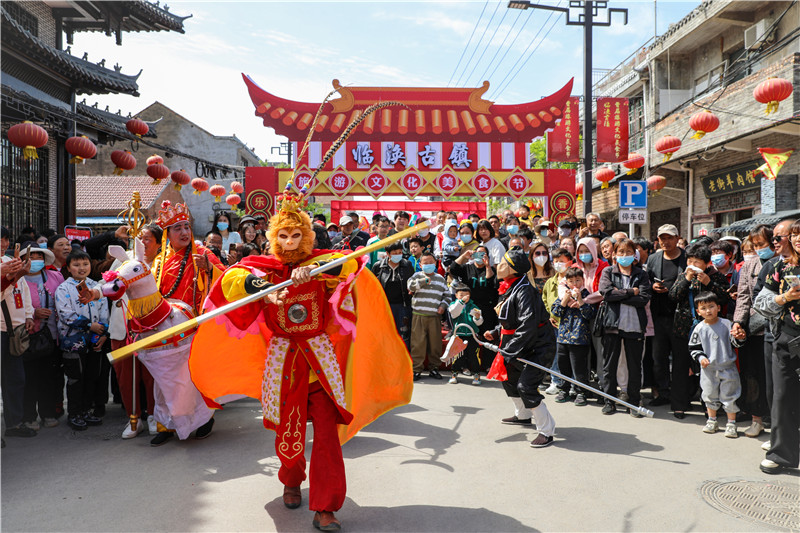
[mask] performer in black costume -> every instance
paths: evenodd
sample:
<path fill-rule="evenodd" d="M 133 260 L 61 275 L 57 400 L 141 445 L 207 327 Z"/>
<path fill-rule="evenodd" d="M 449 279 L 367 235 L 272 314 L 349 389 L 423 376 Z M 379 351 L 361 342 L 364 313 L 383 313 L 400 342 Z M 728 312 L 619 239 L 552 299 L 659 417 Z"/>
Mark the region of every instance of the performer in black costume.
<path fill-rule="evenodd" d="M 532 447 L 539 448 L 549 446 L 552 442 L 556 424 L 543 401 L 544 397 L 538 389 L 547 372 L 521 362 L 517 358 L 524 358 L 547 367 L 552 363 L 556 347 L 555 332 L 549 321 L 549 317 L 540 293 L 529 281 L 526 275 L 531 266 L 527 255 L 518 247 L 512 247 L 504 256 L 497 268 L 497 276 L 503 280 L 500 286 L 501 301 L 498 307 L 499 327 L 485 333 L 484 337 L 489 340 L 499 339 L 508 379 L 503 385 L 507 395 L 513 399 L 520 398 L 524 406 L 530 410 L 539 433 L 531 443 Z"/>

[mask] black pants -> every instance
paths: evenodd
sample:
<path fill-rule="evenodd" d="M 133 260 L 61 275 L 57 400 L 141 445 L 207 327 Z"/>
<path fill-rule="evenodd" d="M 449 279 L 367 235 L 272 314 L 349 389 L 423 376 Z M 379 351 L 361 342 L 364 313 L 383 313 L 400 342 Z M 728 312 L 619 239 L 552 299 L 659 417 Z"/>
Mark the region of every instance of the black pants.
<path fill-rule="evenodd" d="M 738 351 L 742 392 L 738 404 L 740 409 L 756 417 L 763 417 L 769 415 L 769 407 L 767 403 L 764 345 L 763 336 L 757 335 L 748 338 L 746 342 Z"/>
<path fill-rule="evenodd" d="M 591 345 L 577 345 L 557 343 L 556 356 L 560 373 L 573 378 L 581 383 L 588 384 L 589 379 L 588 372 L 588 360 L 590 353 Z M 563 392 L 568 392 L 574 385 L 564 380 L 560 388 Z M 578 391 L 585 395 L 587 391 Z"/>
<path fill-rule="evenodd" d="M 774 393 L 772 369 L 773 363 L 774 337 L 770 331 L 766 331 L 764 337 L 764 361 L 765 369 L 766 391 L 766 399 L 770 412 L 772 406 Z"/>
<path fill-rule="evenodd" d="M 109 397 L 111 365 L 108 359 L 107 354 L 110 348 L 110 343 L 107 341 L 101 352 L 99 373 L 92 399 L 92 407 L 104 406 L 108 403 Z"/>
<path fill-rule="evenodd" d="M 452 363 L 452 372 L 458 372 L 467 369 L 474 374 L 480 373 L 481 369 L 480 352 L 481 347 L 471 335 L 469 338 L 461 338 L 466 341 L 467 345 L 462 354 Z"/>
<path fill-rule="evenodd" d="M 671 388 L 670 377 L 670 356 L 671 354 L 674 362 L 676 347 L 680 350 L 680 340 L 672 334 L 673 328 L 673 315 L 653 315 L 654 328 L 653 347 L 652 353 L 653 361 L 653 387 L 660 397 L 669 397 Z M 682 346 L 688 355 L 688 341 L 684 341 Z"/>
<path fill-rule="evenodd" d="M 641 364 L 644 342 L 642 338 L 627 337 L 619 334 L 604 333 L 603 342 L 603 372 L 604 376 L 603 383 L 603 389 L 606 394 L 613 396 L 617 396 L 617 385 L 616 374 L 622 346 L 624 343 L 626 360 L 629 376 L 627 392 L 629 396 L 629 402 L 634 405 L 640 405 Z M 605 403 L 613 403 L 608 398 Z M 688 340 L 687 342 L 687 357 L 688 355 Z"/>
<path fill-rule="evenodd" d="M 27 422 L 33 422 L 37 420 L 37 415 L 43 419 L 48 418 L 54 418 L 56 405 L 53 397 L 54 385 L 54 378 L 52 370 L 58 349 L 54 346 L 54 352 L 46 356 L 24 362 L 25 372 L 24 412 L 23 419 Z"/>
<path fill-rule="evenodd" d="M 672 353 L 671 391 L 670 395 L 671 407 L 673 411 L 688 411 L 690 407 L 690 402 L 693 395 L 697 390 L 699 383 L 699 377 L 689 375 L 691 359 L 688 347 L 688 338 L 683 338 L 671 335 Z"/>
<path fill-rule="evenodd" d="M 642 384 L 642 388 L 649 388 L 654 386 L 653 367 L 653 336 L 647 336 L 645 339 L 645 344 L 644 353 L 642 361 L 642 371 L 643 377 Z"/>
<path fill-rule="evenodd" d="M 506 393 L 510 397 L 520 397 L 525 407 L 531 409 L 538 407 L 544 397 L 538 390 L 539 385 L 542 383 L 547 372 L 530 365 L 525 364 L 515 359 L 506 359 L 505 364 L 508 377 L 507 381 L 501 382 Z"/>
<path fill-rule="evenodd" d="M 90 350 L 87 354 L 80 354 L 67 352 L 63 353 L 63 367 L 67 382 L 66 387 L 67 391 L 68 413 L 70 417 L 82 414 L 92 407 L 95 397 L 95 392 L 100 373 L 102 353 Z"/>
<path fill-rule="evenodd" d="M 25 382 L 25 373 L 23 361 L 21 356 L 11 356 L 10 351 L 10 337 L 7 332 L 1 332 L 0 337 L 0 356 L 2 363 L 1 373 L 2 383 L 0 389 L 2 390 L 3 412 L 6 428 L 14 428 L 23 421 L 23 413 Z"/>
<path fill-rule="evenodd" d="M 796 468 L 799 464 L 800 458 L 800 377 L 797 372 L 800 367 L 800 357 L 792 357 L 789 352 L 787 343 L 796 336 L 784 331 L 774 344 L 772 371 L 774 391 L 771 413 L 771 448 L 765 457 L 783 466 Z"/>

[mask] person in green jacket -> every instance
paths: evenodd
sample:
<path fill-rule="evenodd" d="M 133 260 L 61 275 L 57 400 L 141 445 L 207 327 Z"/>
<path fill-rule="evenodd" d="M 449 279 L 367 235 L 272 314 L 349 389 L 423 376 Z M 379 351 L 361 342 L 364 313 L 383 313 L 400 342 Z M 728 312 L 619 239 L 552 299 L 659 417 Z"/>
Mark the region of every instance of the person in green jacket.
<path fill-rule="evenodd" d="M 457 282 L 454 286 L 456 300 L 448 307 L 453 323 L 454 330 L 460 339 L 467 343 L 465 350 L 452 364 L 452 376 L 448 383 L 458 384 L 457 374 L 466 367 L 470 372 L 473 378 L 472 385 L 480 385 L 480 371 L 481 367 L 479 355 L 480 346 L 474 338 L 471 331 L 465 327 L 458 328 L 458 324 L 464 324 L 470 327 L 477 334 L 479 327 L 484 321 L 481 311 L 471 299 L 471 291 L 469 286 L 463 283 Z"/>

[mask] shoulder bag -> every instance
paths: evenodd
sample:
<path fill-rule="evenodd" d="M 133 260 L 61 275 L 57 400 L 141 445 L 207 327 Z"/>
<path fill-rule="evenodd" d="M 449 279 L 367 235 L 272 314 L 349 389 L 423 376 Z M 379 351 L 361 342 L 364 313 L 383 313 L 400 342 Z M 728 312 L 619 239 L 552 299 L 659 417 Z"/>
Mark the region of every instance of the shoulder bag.
<path fill-rule="evenodd" d="M 24 323 L 16 327 L 13 327 L 9 310 L 5 301 L 2 301 L 1 305 L 6 325 L 10 343 L 9 348 L 10 355 L 17 357 L 22 355 L 29 347 L 30 343 L 30 336 Z"/>
<path fill-rule="evenodd" d="M 56 343 L 48 326 L 45 320 L 40 321 L 42 326 L 39 331 L 30 334 L 30 346 L 23 356 L 25 360 L 37 360 L 52 355 L 55 349 Z M 49 293 L 44 286 L 45 298 L 45 303 L 44 308 L 49 309 Z M 42 281 L 46 284 L 46 277 L 42 270 Z"/>

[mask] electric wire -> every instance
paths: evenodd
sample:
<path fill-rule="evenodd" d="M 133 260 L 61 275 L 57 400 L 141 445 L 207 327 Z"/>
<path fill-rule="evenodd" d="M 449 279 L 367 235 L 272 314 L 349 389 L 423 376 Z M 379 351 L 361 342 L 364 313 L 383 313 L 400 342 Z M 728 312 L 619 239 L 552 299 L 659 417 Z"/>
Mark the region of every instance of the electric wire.
<path fill-rule="evenodd" d="M 480 47 L 481 43 L 493 20 L 501 4 L 502 3 L 498 2 L 494 11 L 492 15 L 482 33 L 481 36 L 467 61 L 464 66 L 464 69 L 456 82 L 455 86 L 459 86 L 464 75 L 475 54 Z"/>
<path fill-rule="evenodd" d="M 523 13 L 523 10 L 519 10 L 517 17 L 512 24 L 512 25 L 508 32 L 506 32 L 505 36 L 496 51 L 494 55 L 490 60 L 487 65 L 484 71 L 478 79 L 477 83 L 479 83 L 483 80 L 487 79 L 485 76 L 488 71 L 493 65 L 495 60 L 504 46 L 506 41 L 518 22 Z M 510 48 L 513 44 L 513 40 L 509 45 Z"/>
<path fill-rule="evenodd" d="M 466 52 L 479 25 L 487 6 L 488 6 L 489 0 L 486 0 L 482 10 L 470 36 L 467 42 L 455 68 L 448 82 L 447 86 L 450 86 L 457 71 Z"/>
<path fill-rule="evenodd" d="M 494 68 L 487 78 L 484 73 L 481 78 L 489 80 L 493 77 L 495 73 L 503 62 L 522 32 L 527 25 L 533 18 L 532 12 L 536 10 L 532 10 L 531 15 L 528 16 L 523 24 L 518 31 L 516 35 L 505 51 L 500 59 L 496 64 Z"/>
<path fill-rule="evenodd" d="M 467 76 L 464 81 L 464 86 L 468 86 L 467 85 L 475 70 L 482 60 L 484 55 L 491 45 L 499 29 L 502 25 L 504 20 L 508 14 L 509 10 L 505 9 L 501 18 L 492 35 L 486 44 L 478 59 L 474 64 L 471 71 Z"/>

